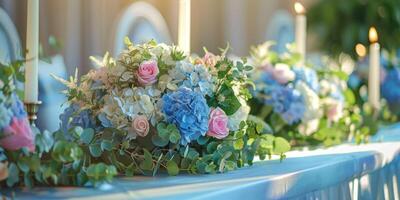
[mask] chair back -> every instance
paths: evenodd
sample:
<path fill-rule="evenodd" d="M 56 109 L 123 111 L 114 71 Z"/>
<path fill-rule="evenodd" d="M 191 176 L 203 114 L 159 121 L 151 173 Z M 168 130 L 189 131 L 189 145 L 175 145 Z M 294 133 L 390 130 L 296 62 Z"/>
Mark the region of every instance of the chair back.
<path fill-rule="evenodd" d="M 130 38 L 132 42 L 136 44 L 140 44 L 147 41 L 151 39 L 155 39 L 158 43 L 171 43 L 171 37 L 165 20 L 158 10 L 150 4 L 145 2 L 135 2 L 130 5 L 123 13 L 120 18 L 116 30 L 114 40 L 114 55 L 118 55 L 124 48 L 124 39 L 126 36 Z"/>
<path fill-rule="evenodd" d="M 0 10 L 0 63 L 2 63 L 6 64 L 16 60 L 21 59 L 22 51 L 21 52 L 21 47 L 19 35 L 15 26 L 8 14 L 1 7 Z"/>
<path fill-rule="evenodd" d="M 285 10 L 277 10 L 271 19 L 271 22 L 268 24 L 266 34 L 266 40 L 271 40 L 276 41 L 276 45 L 273 46 L 272 49 L 280 53 L 282 53 L 286 51 L 286 44 L 291 43 L 294 41 L 294 24 L 292 15 L 287 11 Z"/>

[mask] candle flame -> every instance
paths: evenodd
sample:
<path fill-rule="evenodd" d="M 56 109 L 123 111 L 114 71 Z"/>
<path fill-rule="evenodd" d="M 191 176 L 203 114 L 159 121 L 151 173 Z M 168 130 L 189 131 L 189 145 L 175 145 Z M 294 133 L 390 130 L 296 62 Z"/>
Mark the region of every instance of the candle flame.
<path fill-rule="evenodd" d="M 301 3 L 297 2 L 295 2 L 294 7 L 295 10 L 297 14 L 304 14 L 305 13 L 305 9 L 303 5 Z"/>
<path fill-rule="evenodd" d="M 375 28 L 376 27 L 371 27 L 369 30 L 369 39 L 371 43 L 376 43 L 378 40 L 378 34 Z"/>
<path fill-rule="evenodd" d="M 366 47 L 363 45 L 359 43 L 355 46 L 355 50 L 358 56 L 361 57 L 365 57 L 366 53 Z"/>

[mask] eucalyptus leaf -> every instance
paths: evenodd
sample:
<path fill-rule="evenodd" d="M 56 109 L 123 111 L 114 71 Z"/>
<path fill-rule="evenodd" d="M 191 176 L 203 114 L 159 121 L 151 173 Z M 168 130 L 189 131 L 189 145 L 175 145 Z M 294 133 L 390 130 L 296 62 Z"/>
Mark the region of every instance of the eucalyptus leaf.
<path fill-rule="evenodd" d="M 169 175 L 174 176 L 175 176 L 179 174 L 179 168 L 177 164 L 176 165 L 175 161 L 171 160 L 167 162 L 167 171 Z"/>
<path fill-rule="evenodd" d="M 144 149 L 143 148 L 144 154 L 144 159 L 140 164 L 140 168 L 144 170 L 152 170 L 153 166 L 153 162 L 152 155 L 148 150 Z"/>
<path fill-rule="evenodd" d="M 81 135 L 80 134 L 80 139 L 83 143 L 88 144 L 93 140 L 94 134 L 94 130 L 92 129 L 84 129 Z"/>
<path fill-rule="evenodd" d="M 100 157 L 102 153 L 101 145 L 97 143 L 93 144 L 92 143 L 89 147 L 90 154 L 94 157 Z"/>
<path fill-rule="evenodd" d="M 163 138 L 158 135 L 153 135 L 152 138 L 152 142 L 155 146 L 162 147 L 166 147 L 164 146 L 168 145 L 169 141 L 168 139 Z"/>
<path fill-rule="evenodd" d="M 283 138 L 281 137 L 276 137 L 274 140 L 274 150 L 273 148 L 274 153 L 281 154 L 288 152 L 290 149 L 291 148 L 289 142 Z"/>
<path fill-rule="evenodd" d="M 101 143 L 101 149 L 104 151 L 111 151 L 113 147 L 113 145 L 112 141 L 107 140 L 103 140 Z"/>
<path fill-rule="evenodd" d="M 8 168 L 8 174 L 10 175 L 8 175 L 6 183 L 7 183 L 7 186 L 11 187 L 15 184 L 19 182 L 19 171 L 18 167 L 14 163 L 10 163 L 9 167 Z"/>

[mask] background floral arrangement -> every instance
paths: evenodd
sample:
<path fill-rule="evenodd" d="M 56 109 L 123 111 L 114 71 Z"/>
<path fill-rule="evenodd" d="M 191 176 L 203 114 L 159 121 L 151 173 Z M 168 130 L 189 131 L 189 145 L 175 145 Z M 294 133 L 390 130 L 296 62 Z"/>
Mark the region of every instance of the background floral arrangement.
<path fill-rule="evenodd" d="M 338 68 L 321 67 L 317 70 L 308 66 L 304 66 L 298 65 L 300 57 L 294 50 L 292 46 L 288 46 L 288 51 L 281 55 L 269 50 L 273 42 L 267 42 L 251 49 L 251 59 L 255 67 L 252 76 L 257 89 L 253 91 L 255 98 L 251 100 L 252 112 L 270 124 L 274 134 L 290 140 L 293 145 L 305 145 L 309 144 L 313 145 L 321 143 L 327 146 L 338 144 L 350 136 L 360 135 L 361 132 L 359 128 L 362 124 L 360 110 L 355 106 L 354 95 L 347 87 L 346 83 L 348 76 Z"/>
<path fill-rule="evenodd" d="M 355 64 L 355 69 L 351 74 L 348 81 L 349 88 L 354 92 L 356 98 L 355 99 L 357 104 L 361 109 L 364 120 L 370 122 L 374 121 L 376 123 L 366 123 L 372 132 L 376 131 L 379 125 L 385 125 L 393 123 L 397 121 L 400 115 L 400 91 L 392 88 L 400 87 L 400 73 L 399 69 L 400 63 L 400 51 L 395 53 L 383 50 L 381 55 L 381 64 L 380 75 L 381 87 L 380 91 L 381 93 L 380 110 L 374 112 L 368 102 L 367 88 L 368 84 L 368 65 L 369 61 L 367 57 L 359 59 Z"/>
<path fill-rule="evenodd" d="M 49 135 L 48 131 L 42 134 L 38 133 L 37 129 L 31 129 L 23 104 L 18 95 L 22 93 L 18 88 L 19 84 L 24 78 L 21 68 L 23 61 L 18 61 L 8 65 L 0 64 L 0 187 L 4 184 L 11 186 L 22 180 L 29 186 L 32 185 L 32 178 L 34 175 L 38 177 L 38 179 L 43 178 L 42 174 L 44 167 L 41 169 L 40 162 L 40 157 L 44 152 L 48 151 L 52 143 L 51 137 L 43 138 Z M 36 144 L 41 144 L 41 147 L 36 147 Z"/>
<path fill-rule="evenodd" d="M 400 50 L 395 53 L 384 50 L 382 51 L 381 62 L 380 78 L 381 82 L 381 94 L 383 98 L 386 102 L 383 102 L 384 106 L 387 103 L 393 113 L 397 115 L 400 113 L 400 92 L 389 88 L 397 88 L 400 83 L 399 71 L 400 63 Z M 359 59 L 356 63 L 355 69 L 351 75 L 349 79 L 349 85 L 352 90 L 354 90 L 357 95 L 357 101 L 360 106 L 367 101 L 367 95 L 364 91 L 367 86 L 368 82 L 368 65 L 369 61 L 368 57 L 364 57 Z"/>

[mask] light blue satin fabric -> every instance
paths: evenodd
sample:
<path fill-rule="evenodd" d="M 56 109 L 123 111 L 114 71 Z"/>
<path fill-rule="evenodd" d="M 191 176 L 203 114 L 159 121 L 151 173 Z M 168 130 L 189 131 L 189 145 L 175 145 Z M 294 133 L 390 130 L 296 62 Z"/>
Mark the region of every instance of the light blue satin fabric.
<path fill-rule="evenodd" d="M 16 190 L 16 199 L 94 199 L 98 200 L 107 199 L 115 200 L 122 199 L 224 199 L 328 199 L 398 199 L 400 191 L 400 123 L 382 130 L 372 139 L 374 143 L 358 146 L 348 144 L 324 150 L 290 152 L 287 159 L 282 162 L 276 160 L 256 162 L 252 167 L 248 167 L 224 174 L 206 175 L 182 175 L 175 177 L 162 176 L 152 177 L 146 177 L 120 178 L 111 185 L 104 185 L 101 189 L 64 187 L 54 188 L 35 188 L 31 190 Z"/>

